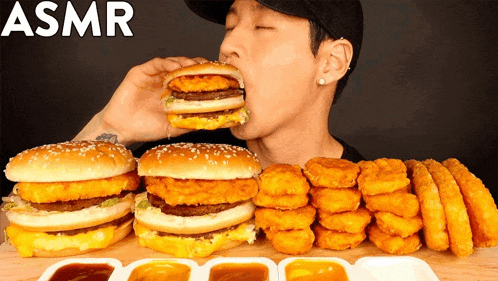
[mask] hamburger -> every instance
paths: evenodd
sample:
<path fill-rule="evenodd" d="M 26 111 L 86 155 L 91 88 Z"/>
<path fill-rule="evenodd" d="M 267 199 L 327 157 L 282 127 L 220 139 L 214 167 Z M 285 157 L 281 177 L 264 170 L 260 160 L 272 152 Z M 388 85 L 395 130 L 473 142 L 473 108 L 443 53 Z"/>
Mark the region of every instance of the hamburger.
<path fill-rule="evenodd" d="M 261 166 L 256 157 L 244 148 L 229 145 L 181 143 L 159 146 L 147 151 L 138 161 L 138 173 L 143 177 L 147 191 L 135 197 L 135 217 L 134 228 L 139 240 L 140 245 L 178 257 L 206 257 L 214 252 L 231 248 L 245 242 L 254 243 L 256 235 L 253 217 L 255 209 L 251 199 L 259 191 L 255 177 L 261 172 Z"/>
<path fill-rule="evenodd" d="M 244 92 L 244 86 L 241 74 L 236 67 L 220 62 L 206 62 L 181 68 L 168 73 L 164 79 L 164 86 L 165 90 L 162 96 L 162 100 L 167 117 L 168 122 L 174 127 L 197 130 L 201 129 L 212 130 L 219 128 L 226 128 L 245 123 L 248 119 L 249 113 L 245 107 Z"/>
<path fill-rule="evenodd" d="M 131 152 L 121 145 L 100 141 L 81 141 L 79 142 L 67 142 L 36 147 L 22 152 L 10 160 L 6 167 L 5 174 L 8 179 L 17 183 L 11 196 L 3 199 L 6 203 L 3 208 L 10 223 L 6 230 L 6 234 L 11 244 L 16 248 L 22 257 L 40 256 L 45 257 L 70 256 L 105 248 L 127 236 L 132 230 L 134 194 L 140 183 L 140 179 L 136 171 L 136 161 Z"/>

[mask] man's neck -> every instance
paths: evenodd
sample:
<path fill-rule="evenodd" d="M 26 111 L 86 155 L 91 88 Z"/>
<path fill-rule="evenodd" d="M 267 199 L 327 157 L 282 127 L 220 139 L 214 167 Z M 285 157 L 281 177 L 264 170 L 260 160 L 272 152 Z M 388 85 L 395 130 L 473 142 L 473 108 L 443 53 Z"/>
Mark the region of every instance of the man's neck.
<path fill-rule="evenodd" d="M 308 160 L 314 157 L 322 157 L 341 158 L 344 147 L 329 134 L 328 129 L 308 127 L 300 132 L 292 132 L 276 134 L 262 138 L 247 141 L 248 148 L 258 156 L 263 168 L 265 168 L 275 163 L 292 164 L 297 164 L 303 167 Z"/>

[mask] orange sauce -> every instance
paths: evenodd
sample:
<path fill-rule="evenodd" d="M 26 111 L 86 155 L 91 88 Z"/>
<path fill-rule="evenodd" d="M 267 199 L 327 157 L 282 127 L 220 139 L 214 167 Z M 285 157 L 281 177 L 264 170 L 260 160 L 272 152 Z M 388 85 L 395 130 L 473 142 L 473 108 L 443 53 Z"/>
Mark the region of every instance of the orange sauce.
<path fill-rule="evenodd" d="M 131 273 L 128 281 L 158 281 L 162 280 L 175 281 L 188 281 L 190 277 L 191 269 L 188 265 L 173 262 L 163 261 L 153 261 L 139 266 L 134 269 Z"/>
<path fill-rule="evenodd" d="M 56 270 L 56 271 L 48 281 L 107 281 L 114 270 L 114 267 L 107 264 L 92 264 L 74 263 L 63 266 Z"/>
<path fill-rule="evenodd" d="M 267 266 L 263 264 L 257 263 L 222 263 L 211 267 L 209 281 L 269 281 L 269 270 Z"/>
<path fill-rule="evenodd" d="M 343 266 L 335 262 L 331 261 L 322 261 L 300 260 L 296 260 L 289 263 L 285 268 L 285 272 L 287 281 L 332 281 L 330 280 L 339 281 L 347 281 L 349 280 L 346 272 Z"/>

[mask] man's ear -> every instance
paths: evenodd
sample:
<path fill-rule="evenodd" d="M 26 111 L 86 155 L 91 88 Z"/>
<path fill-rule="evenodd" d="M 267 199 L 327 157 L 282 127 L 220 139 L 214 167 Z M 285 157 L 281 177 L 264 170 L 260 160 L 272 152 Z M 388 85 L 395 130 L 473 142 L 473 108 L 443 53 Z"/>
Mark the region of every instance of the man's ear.
<path fill-rule="evenodd" d="M 317 75 L 317 81 L 322 78 L 325 79 L 326 84 L 339 80 L 345 75 L 349 68 L 353 54 L 353 46 L 348 40 L 344 39 L 330 39 L 323 41 L 318 50 L 317 58 L 319 61 L 319 67 Z"/>

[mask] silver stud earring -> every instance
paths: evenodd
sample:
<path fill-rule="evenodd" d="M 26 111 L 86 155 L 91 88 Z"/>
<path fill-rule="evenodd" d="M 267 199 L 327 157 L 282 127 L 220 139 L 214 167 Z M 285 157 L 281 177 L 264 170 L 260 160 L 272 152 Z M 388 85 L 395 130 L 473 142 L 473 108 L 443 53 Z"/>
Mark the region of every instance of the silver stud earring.
<path fill-rule="evenodd" d="M 317 83 L 319 84 L 317 85 L 325 85 L 326 81 L 324 78 L 320 78 Z"/>

